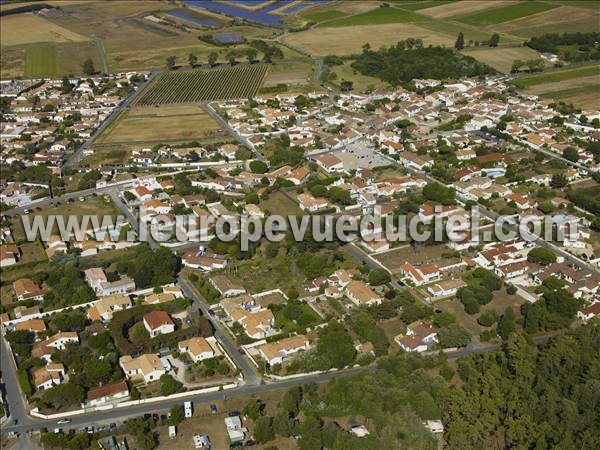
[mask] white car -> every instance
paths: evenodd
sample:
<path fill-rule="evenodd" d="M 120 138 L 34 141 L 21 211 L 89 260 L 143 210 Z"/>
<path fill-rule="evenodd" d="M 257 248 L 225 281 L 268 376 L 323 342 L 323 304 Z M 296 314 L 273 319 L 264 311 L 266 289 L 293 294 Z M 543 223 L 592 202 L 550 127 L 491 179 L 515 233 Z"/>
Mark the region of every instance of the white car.
<path fill-rule="evenodd" d="M 69 419 L 62 419 L 58 421 L 57 420 L 57 425 L 61 425 L 68 424 L 72 421 Z"/>

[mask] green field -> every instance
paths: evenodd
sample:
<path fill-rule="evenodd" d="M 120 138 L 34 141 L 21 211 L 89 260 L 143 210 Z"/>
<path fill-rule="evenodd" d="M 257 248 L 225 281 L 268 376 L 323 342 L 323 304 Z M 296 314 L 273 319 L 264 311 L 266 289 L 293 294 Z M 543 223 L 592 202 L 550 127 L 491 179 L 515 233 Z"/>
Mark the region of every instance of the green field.
<path fill-rule="evenodd" d="M 380 7 L 362 14 L 355 15 L 325 23 L 322 25 L 327 27 L 340 26 L 350 26 L 367 25 L 386 24 L 412 22 L 425 21 L 429 19 L 427 17 L 413 13 L 412 12 L 390 7 Z"/>
<path fill-rule="evenodd" d="M 396 1 L 392 3 L 403 9 L 412 11 L 424 9 L 439 6 L 450 3 L 455 0 L 425 0 L 417 2 L 407 2 L 404 0 L 400 1 Z"/>
<path fill-rule="evenodd" d="M 36 44 L 27 47 L 26 53 L 25 76 L 32 77 L 54 75 L 58 72 L 58 67 L 56 55 L 56 50 L 54 46 L 49 44 Z"/>
<path fill-rule="evenodd" d="M 341 18 L 347 16 L 348 14 L 340 11 L 334 10 L 327 11 L 312 13 L 308 13 L 303 15 L 303 17 L 312 22 L 319 22 Z"/>
<path fill-rule="evenodd" d="M 542 73 L 521 77 L 511 82 L 519 87 L 523 88 L 530 87 L 542 84 L 562 81 L 589 76 L 597 75 L 600 71 L 600 64 L 596 64 L 587 66 L 545 73 Z"/>
<path fill-rule="evenodd" d="M 253 97 L 261 85 L 269 67 L 264 64 L 242 64 L 231 67 L 224 67 L 208 70 L 191 70 L 164 72 L 157 76 L 137 99 L 135 104 L 144 105 L 191 103 L 213 100 L 243 98 Z"/>
<path fill-rule="evenodd" d="M 532 1 L 527 1 L 507 6 L 489 10 L 469 15 L 455 19 L 461 22 L 476 26 L 486 26 L 509 21 L 550 10 L 558 6 Z"/>

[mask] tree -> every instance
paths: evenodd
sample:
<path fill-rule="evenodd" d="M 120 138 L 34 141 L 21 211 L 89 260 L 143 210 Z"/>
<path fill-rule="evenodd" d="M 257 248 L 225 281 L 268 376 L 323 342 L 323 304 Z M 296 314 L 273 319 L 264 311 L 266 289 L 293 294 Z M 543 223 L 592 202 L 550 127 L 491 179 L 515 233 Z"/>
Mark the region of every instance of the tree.
<path fill-rule="evenodd" d="M 208 62 L 209 66 L 213 67 L 217 61 L 218 59 L 218 54 L 215 52 L 211 52 L 208 56 Z"/>
<path fill-rule="evenodd" d="M 83 73 L 86 75 L 92 75 L 96 73 L 96 71 L 92 59 L 87 59 L 83 62 L 82 67 Z"/>
<path fill-rule="evenodd" d="M 385 270 L 380 268 L 372 270 L 369 274 L 368 281 L 372 286 L 377 286 L 391 282 L 390 274 Z"/>
<path fill-rule="evenodd" d="M 59 409 L 66 406 L 75 405 L 79 405 L 83 400 L 83 388 L 74 382 L 70 382 L 57 385 L 49 389 L 44 391 L 41 397 L 41 400 L 43 404 L 53 407 L 55 409 Z"/>
<path fill-rule="evenodd" d="M 497 47 L 499 43 L 500 39 L 500 35 L 498 33 L 494 33 L 490 38 L 489 42 L 489 46 L 492 47 Z"/>
<path fill-rule="evenodd" d="M 251 399 L 245 406 L 242 411 L 243 415 L 248 417 L 254 421 L 258 420 L 258 419 L 262 414 L 262 409 L 263 403 L 259 400 Z"/>
<path fill-rule="evenodd" d="M 175 405 L 170 409 L 170 414 L 169 421 L 171 425 L 177 425 L 181 423 L 185 418 L 184 408 L 180 405 Z"/>
<path fill-rule="evenodd" d="M 568 182 L 567 178 L 562 174 L 558 174 L 558 173 L 553 175 L 550 182 L 550 186 L 554 188 L 561 188 L 567 186 Z"/>
<path fill-rule="evenodd" d="M 230 65 L 235 65 L 237 61 L 236 60 L 237 55 L 236 54 L 234 51 L 231 51 L 227 53 L 227 58 Z"/>
<path fill-rule="evenodd" d="M 171 375 L 165 374 L 160 377 L 160 381 L 161 385 L 160 388 L 160 392 L 162 396 L 168 396 L 173 394 L 178 393 L 183 391 L 183 387 L 182 383 L 174 379 Z"/>
<path fill-rule="evenodd" d="M 557 258 L 555 253 L 551 250 L 545 247 L 536 247 L 528 252 L 527 258 L 529 262 L 537 263 L 545 266 L 555 262 Z"/>
<path fill-rule="evenodd" d="M 511 72 L 511 73 L 515 73 L 519 71 L 525 64 L 523 61 L 516 59 L 518 60 L 514 60 L 512 65 Z"/>
<path fill-rule="evenodd" d="M 355 350 L 352 339 L 344 327 L 336 321 L 329 321 L 327 326 L 320 329 L 318 334 L 319 338 L 317 344 L 317 350 L 319 354 L 323 356 L 330 366 L 336 368 L 342 368 L 352 363 L 355 357 Z"/>
<path fill-rule="evenodd" d="M 343 92 L 348 92 L 352 90 L 353 88 L 353 83 L 352 81 L 344 80 L 340 83 L 340 87 Z"/>
<path fill-rule="evenodd" d="M 454 46 L 456 50 L 462 50 L 464 47 L 464 36 L 463 32 L 459 32 Z"/>
<path fill-rule="evenodd" d="M 563 153 L 563 157 L 568 160 L 573 162 L 577 162 L 579 159 L 579 154 L 576 148 L 569 146 L 564 149 Z"/>
<path fill-rule="evenodd" d="M 442 328 L 438 332 L 438 337 L 440 345 L 445 348 L 462 347 L 466 346 L 470 342 L 471 336 L 469 332 L 464 328 L 456 324 L 452 324 Z"/>
<path fill-rule="evenodd" d="M 266 416 L 261 416 L 256 420 L 254 430 L 254 438 L 258 444 L 269 442 L 275 438 L 275 434 L 273 428 L 273 418 Z"/>
<path fill-rule="evenodd" d="M 170 56 L 166 58 L 166 67 L 170 70 L 171 70 L 175 67 L 176 63 L 176 57 L 174 56 Z"/>
<path fill-rule="evenodd" d="M 197 62 L 198 59 L 196 55 L 192 53 L 191 52 L 188 56 L 188 62 L 189 64 L 192 68 L 196 66 Z"/>
<path fill-rule="evenodd" d="M 266 173 L 268 171 L 268 167 L 266 163 L 262 161 L 258 160 L 255 160 L 250 162 L 249 167 L 250 169 L 253 173 L 262 174 Z"/>
<path fill-rule="evenodd" d="M 249 48 L 246 52 L 246 55 L 249 63 L 252 63 L 255 59 L 257 55 L 257 51 L 253 48 Z"/>
<path fill-rule="evenodd" d="M 502 338 L 503 340 L 507 340 L 511 333 L 516 332 L 516 324 L 514 312 L 511 307 L 507 307 L 504 314 L 501 317 L 498 323 L 497 329 L 498 333 Z"/>

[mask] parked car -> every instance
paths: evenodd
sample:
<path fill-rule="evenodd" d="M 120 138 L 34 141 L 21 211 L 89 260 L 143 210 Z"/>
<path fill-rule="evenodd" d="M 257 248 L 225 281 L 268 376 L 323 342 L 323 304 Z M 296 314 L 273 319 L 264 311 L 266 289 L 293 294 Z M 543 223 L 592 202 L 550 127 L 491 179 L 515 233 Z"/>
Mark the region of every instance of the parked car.
<path fill-rule="evenodd" d="M 239 417 L 241 415 L 239 411 L 230 411 L 228 414 L 229 417 Z"/>
<path fill-rule="evenodd" d="M 58 425 L 62 425 L 70 423 L 72 421 L 69 419 L 62 419 L 58 421 L 57 422 Z"/>
<path fill-rule="evenodd" d="M 210 405 L 211 413 L 213 414 L 217 414 L 217 408 L 216 404 L 212 404 Z"/>

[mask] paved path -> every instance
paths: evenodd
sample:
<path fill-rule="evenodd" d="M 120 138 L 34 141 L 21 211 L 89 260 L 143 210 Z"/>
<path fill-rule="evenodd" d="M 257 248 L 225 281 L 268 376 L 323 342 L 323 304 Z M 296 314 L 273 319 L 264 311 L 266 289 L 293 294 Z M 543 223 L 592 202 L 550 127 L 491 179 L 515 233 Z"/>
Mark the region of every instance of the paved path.
<path fill-rule="evenodd" d="M 265 159 L 264 156 L 257 151 L 254 146 L 248 139 L 241 135 L 222 118 L 214 109 L 208 102 L 202 102 L 200 106 L 225 130 L 233 137 L 242 145 L 247 148 L 253 151 L 257 158 L 263 160 Z"/>

